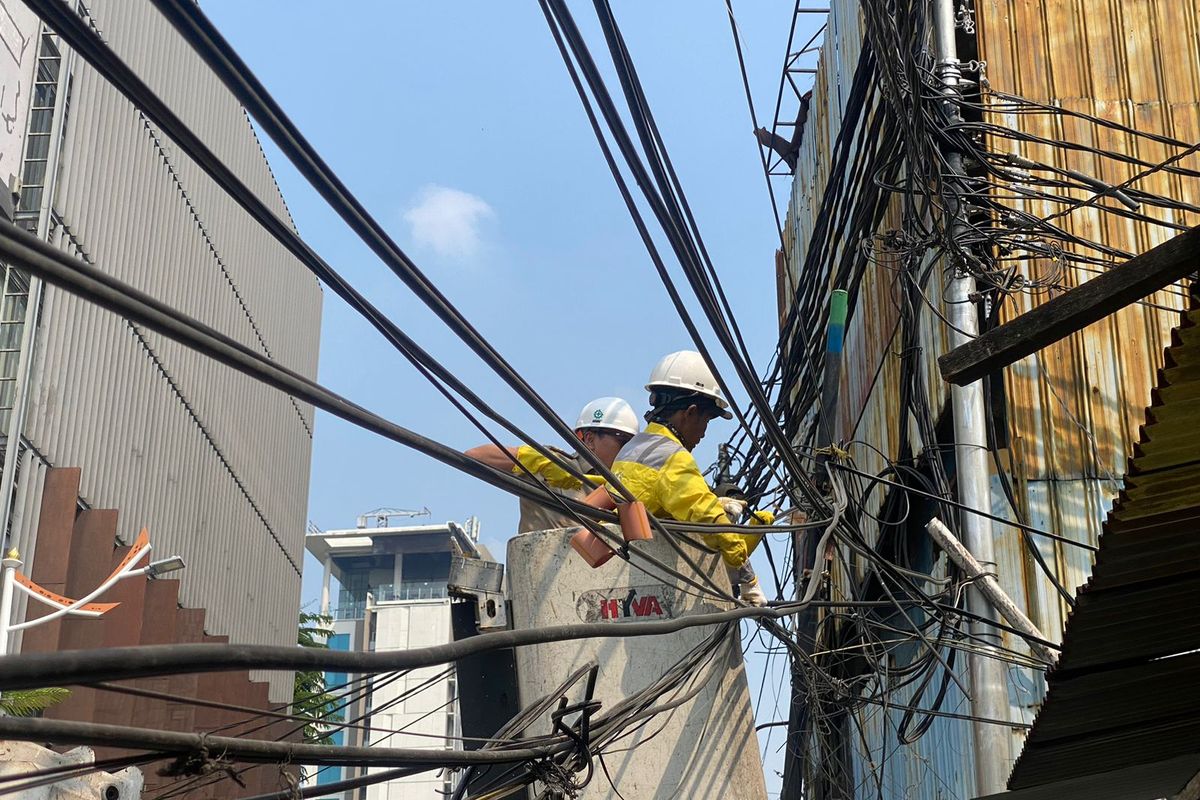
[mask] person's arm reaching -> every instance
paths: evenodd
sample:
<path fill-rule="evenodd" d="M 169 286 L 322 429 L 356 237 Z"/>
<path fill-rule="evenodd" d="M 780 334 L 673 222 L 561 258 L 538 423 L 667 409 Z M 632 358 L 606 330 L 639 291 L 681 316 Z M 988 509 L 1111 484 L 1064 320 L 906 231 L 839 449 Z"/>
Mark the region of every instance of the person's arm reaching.
<path fill-rule="evenodd" d="M 465 455 L 499 471 L 506 472 L 512 472 L 515 467 L 515 461 L 518 457 L 519 448 L 505 448 L 492 444 L 486 444 L 465 451 Z"/>
<path fill-rule="evenodd" d="M 525 474 L 517 462 L 527 470 L 551 486 L 560 489 L 577 489 L 582 485 L 579 480 L 532 447 L 525 445 L 515 448 L 502 448 L 495 445 L 484 445 L 465 451 L 465 455 L 481 462 L 495 469 L 519 475 Z M 564 461 L 569 460 L 570 456 L 557 450 L 552 450 Z"/>
<path fill-rule="evenodd" d="M 732 524 L 721 502 L 708 485 L 690 453 L 684 451 L 676 454 L 668 460 L 660 474 L 659 497 L 663 508 L 674 518 L 681 521 L 723 524 Z M 719 551 L 730 575 L 731 583 L 739 584 L 742 601 L 757 606 L 766 606 L 767 600 L 749 560 L 750 552 L 761 537 L 744 535 L 732 531 L 724 533 L 705 534 L 702 538 L 707 545 Z M 766 518 L 757 518 L 757 525 L 766 522 Z"/>

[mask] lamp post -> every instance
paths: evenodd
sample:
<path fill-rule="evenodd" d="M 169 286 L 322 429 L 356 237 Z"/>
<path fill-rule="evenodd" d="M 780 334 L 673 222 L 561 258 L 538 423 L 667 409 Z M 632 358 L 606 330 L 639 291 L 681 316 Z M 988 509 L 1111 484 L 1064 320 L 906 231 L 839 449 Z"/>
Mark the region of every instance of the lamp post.
<path fill-rule="evenodd" d="M 0 656 L 7 655 L 8 651 L 9 627 L 9 621 L 11 617 L 13 595 L 16 571 L 22 564 L 17 550 L 13 547 L 0 562 L 2 566 L 2 580 L 0 580 Z"/>
<path fill-rule="evenodd" d="M 120 604 L 92 602 L 121 580 L 144 575 L 151 579 L 156 579 L 166 574 L 183 569 L 187 564 L 178 556 L 150 562 L 140 569 L 135 565 L 148 555 L 151 549 L 147 531 L 143 529 L 126 557 L 106 579 L 85 596 L 77 600 L 65 597 L 38 585 L 18 571 L 23 564 L 16 549 L 10 550 L 0 564 L 2 571 L 0 582 L 0 657 L 8 654 L 10 633 L 31 628 L 65 616 L 97 618 Z M 12 623 L 12 610 L 14 595 L 18 591 L 23 592 L 33 599 L 56 609 L 44 616 L 18 623 Z"/>

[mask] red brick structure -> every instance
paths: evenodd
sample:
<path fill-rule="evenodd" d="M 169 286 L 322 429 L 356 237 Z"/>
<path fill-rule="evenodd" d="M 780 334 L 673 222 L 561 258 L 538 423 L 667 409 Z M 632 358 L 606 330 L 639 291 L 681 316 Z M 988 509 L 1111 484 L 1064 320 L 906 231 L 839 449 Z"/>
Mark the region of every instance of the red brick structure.
<path fill-rule="evenodd" d="M 46 588 L 69 597 L 81 597 L 103 581 L 131 549 L 117 543 L 118 511 L 109 509 L 78 509 L 79 468 L 53 468 L 46 474 L 31 579 Z M 138 645 L 227 641 L 227 637 L 205 634 L 205 610 L 181 608 L 178 602 L 178 579 L 143 580 L 131 579 L 119 582 L 100 600 L 121 603 L 102 618 L 57 620 L 25 631 L 21 651 L 34 652 Z M 247 711 L 232 711 L 73 686 L 70 698 L 44 713 L 50 718 L 189 732 L 208 732 L 265 739 L 297 739 L 300 723 L 261 717 Z M 259 710 L 272 710 L 266 683 L 250 681 L 247 671 L 141 679 L 119 682 L 130 687 L 168 694 L 172 697 L 220 702 Z M 246 789 L 215 775 L 197 779 L 185 797 L 192 800 L 246 796 L 287 787 L 279 766 L 262 764 L 240 774 Z M 143 766 L 146 782 L 145 797 L 152 797 L 181 779 L 156 774 L 168 761 Z M 130 754 L 126 751 L 96 747 L 97 760 Z M 27 610 L 27 620 L 48 613 L 49 608 L 32 602 Z M 253 765 L 237 765 L 239 771 Z"/>

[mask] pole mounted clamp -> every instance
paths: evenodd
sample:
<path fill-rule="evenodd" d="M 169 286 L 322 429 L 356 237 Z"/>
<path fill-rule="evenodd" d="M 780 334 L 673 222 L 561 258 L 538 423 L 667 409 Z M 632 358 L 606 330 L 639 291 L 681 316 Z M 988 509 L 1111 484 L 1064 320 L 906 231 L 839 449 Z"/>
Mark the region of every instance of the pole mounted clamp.
<path fill-rule="evenodd" d="M 966 0 L 962 0 L 956 14 L 955 25 L 966 34 L 971 35 L 975 34 L 976 30 L 975 12 L 971 4 Z"/>
<path fill-rule="evenodd" d="M 450 594 L 475 601 L 477 626 L 480 632 L 508 629 L 506 601 L 503 591 L 504 565 L 498 562 L 487 561 L 482 559 L 453 556 L 451 560 L 450 573 L 447 583 Z"/>

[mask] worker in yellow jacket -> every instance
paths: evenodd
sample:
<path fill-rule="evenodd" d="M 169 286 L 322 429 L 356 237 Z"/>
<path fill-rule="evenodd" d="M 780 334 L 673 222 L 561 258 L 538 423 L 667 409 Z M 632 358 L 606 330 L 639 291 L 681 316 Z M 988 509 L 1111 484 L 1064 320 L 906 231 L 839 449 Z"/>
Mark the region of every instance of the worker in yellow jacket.
<path fill-rule="evenodd" d="M 625 400 L 615 397 L 602 397 L 589 402 L 581 411 L 576 423 L 575 432 L 582 445 L 596 455 L 606 466 L 611 467 L 618 452 L 639 431 L 639 421 L 632 407 Z M 489 444 L 467 450 L 465 454 L 494 468 L 527 478 L 530 473 L 561 496 L 582 500 L 591 488 L 582 484 L 580 480 L 529 445 L 505 448 Z M 518 533 L 567 527 L 578 523 L 560 506 L 544 504 L 521 497 Z M 590 463 L 577 454 L 546 446 L 562 461 L 572 466 L 578 473 L 586 475 L 591 471 Z M 601 485 L 603 480 L 595 476 L 594 485 Z"/>
<path fill-rule="evenodd" d="M 644 415 L 649 425 L 620 450 L 611 468 L 617 478 L 654 516 L 695 523 L 733 524 L 742 514 L 746 505 L 738 500 L 717 497 L 709 487 L 691 452 L 705 436 L 709 422 L 716 418 L 733 418 L 710 367 L 698 352 L 682 351 L 665 356 L 653 370 L 646 388 L 650 393 L 651 410 Z M 706 544 L 720 552 L 733 585 L 739 585 L 742 599 L 754 605 L 766 605 L 766 600 L 748 557 L 761 540 L 762 535 L 731 531 L 702 535 Z M 758 511 L 753 513 L 750 524 L 772 524 L 771 512 Z"/>

